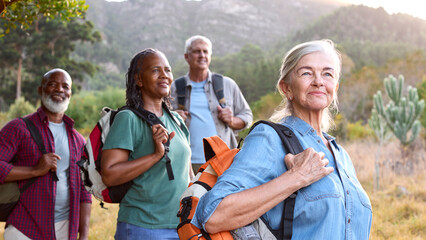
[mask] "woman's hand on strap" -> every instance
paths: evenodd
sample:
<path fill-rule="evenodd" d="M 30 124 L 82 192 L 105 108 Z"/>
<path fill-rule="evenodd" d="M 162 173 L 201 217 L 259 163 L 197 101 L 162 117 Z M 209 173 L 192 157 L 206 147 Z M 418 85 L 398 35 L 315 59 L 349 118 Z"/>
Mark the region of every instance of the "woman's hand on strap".
<path fill-rule="evenodd" d="M 155 155 L 159 156 L 159 159 L 161 159 L 165 152 L 164 144 L 169 140 L 167 139 L 173 140 L 171 139 L 175 136 L 175 132 L 174 131 L 169 134 L 166 128 L 159 124 L 157 124 L 152 126 L 153 138 L 153 139 L 155 146 Z"/>
<path fill-rule="evenodd" d="M 326 176 L 334 171 L 334 167 L 327 167 L 329 160 L 324 158 L 325 154 L 322 152 L 316 152 L 313 148 L 309 148 L 296 155 L 291 154 L 287 154 L 284 159 L 286 165 L 289 171 L 299 176 L 303 187 L 305 187 L 317 181 Z"/>

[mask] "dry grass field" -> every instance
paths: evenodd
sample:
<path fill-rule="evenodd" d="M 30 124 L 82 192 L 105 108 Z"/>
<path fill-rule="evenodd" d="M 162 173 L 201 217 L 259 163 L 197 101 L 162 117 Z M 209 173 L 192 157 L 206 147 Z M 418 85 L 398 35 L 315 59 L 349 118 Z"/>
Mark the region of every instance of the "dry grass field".
<path fill-rule="evenodd" d="M 389 163 L 398 159 L 401 154 L 398 142 L 390 142 L 384 145 L 381 150 L 381 162 L 380 189 L 375 192 L 374 185 L 374 167 L 375 157 L 378 147 L 377 143 L 373 141 L 366 141 L 343 144 L 345 148 L 349 153 L 357 170 L 357 174 L 359 179 L 369 195 L 373 208 L 373 222 L 370 239 L 377 240 L 387 239 L 404 240 L 426 239 L 426 149 L 424 141 L 418 140 L 415 150 L 411 157 L 413 164 L 413 171 L 409 174 L 397 174 L 392 171 Z M 98 201 L 94 200 L 92 208 L 90 236 L 89 239 L 94 240 L 106 240 L 113 239 L 115 228 L 118 205 L 112 204 L 106 204 L 107 210 L 101 208 Z M 0 223 L 0 240 L 3 239 L 3 229 L 4 223 Z"/>

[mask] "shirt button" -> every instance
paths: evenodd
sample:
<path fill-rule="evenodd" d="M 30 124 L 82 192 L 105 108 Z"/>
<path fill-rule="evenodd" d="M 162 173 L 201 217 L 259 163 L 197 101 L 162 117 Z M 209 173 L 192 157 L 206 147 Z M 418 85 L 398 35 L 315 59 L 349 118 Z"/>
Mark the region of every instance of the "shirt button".
<path fill-rule="evenodd" d="M 349 196 L 349 191 L 347 189 L 347 193 Z"/>
<path fill-rule="evenodd" d="M 321 143 L 321 141 L 319 140 L 316 141 L 319 143 Z"/>
<path fill-rule="evenodd" d="M 348 219 L 348 225 L 351 221 L 351 219 Z"/>
<path fill-rule="evenodd" d="M 312 134 L 314 131 L 314 129 L 311 129 Z"/>

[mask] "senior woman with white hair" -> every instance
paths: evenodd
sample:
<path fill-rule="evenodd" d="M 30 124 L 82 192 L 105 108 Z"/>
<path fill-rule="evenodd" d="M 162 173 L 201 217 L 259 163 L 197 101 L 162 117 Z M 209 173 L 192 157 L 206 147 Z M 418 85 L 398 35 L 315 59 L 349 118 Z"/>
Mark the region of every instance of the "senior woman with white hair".
<path fill-rule="evenodd" d="M 246 138 L 244 145 L 231 166 L 218 180 L 214 188 L 201 198 L 196 210 L 192 223 L 210 233 L 215 233 L 240 228 L 249 224 L 260 217 L 274 230 L 278 229 L 282 220 L 283 201 L 298 190 L 294 211 L 292 239 L 369 239 L 372 217 L 371 202 L 357 179 L 354 167 L 348 154 L 341 146 L 337 144 L 335 139 L 326 133 L 331 122 L 331 118 L 329 108 L 336 106 L 337 94 L 341 65 L 341 57 L 331 40 L 321 40 L 303 43 L 296 46 L 288 52 L 282 63 L 277 88 L 283 97 L 282 107 L 270 119 L 278 121 L 292 130 L 305 150 L 297 155 L 287 154 L 277 133 L 268 125 L 259 123 Z"/>

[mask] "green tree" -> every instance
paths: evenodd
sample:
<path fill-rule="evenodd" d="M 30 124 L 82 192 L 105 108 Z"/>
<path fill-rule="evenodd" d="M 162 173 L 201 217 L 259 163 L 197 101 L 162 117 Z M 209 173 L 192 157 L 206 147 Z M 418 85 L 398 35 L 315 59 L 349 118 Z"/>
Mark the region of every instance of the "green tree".
<path fill-rule="evenodd" d="M 82 91 L 76 94 L 73 94 L 68 110 L 65 113 L 75 120 L 75 126 L 83 135 L 88 135 L 93 128 L 100 117 L 100 113 L 103 107 L 108 107 L 114 109 L 116 109 L 124 105 L 125 105 L 125 89 L 118 89 L 108 88 L 102 91 Z"/>
<path fill-rule="evenodd" d="M 1 70 L 4 77 L 4 84 L 8 86 L 16 89 L 16 94 L 13 98 L 9 92 L 2 96 L 6 103 L 10 104 L 14 98 L 18 98 L 23 95 L 31 102 L 35 102 L 38 98 L 36 89 L 40 81 L 40 77 L 51 68 L 58 67 L 66 69 L 72 77 L 75 84 L 75 91 L 83 82 L 84 75 L 93 75 L 97 68 L 93 64 L 86 61 L 80 62 L 72 59 L 70 56 L 74 49 L 76 43 L 83 42 L 94 42 L 100 40 L 100 33 L 94 30 L 94 26 L 91 22 L 78 19 L 71 19 L 68 23 L 57 19 L 50 19 L 42 18 L 37 21 L 37 26 L 33 25 L 26 30 L 18 29 L 12 29 L 10 33 L 0 39 L 0 42 L 5 50 L 0 52 L 0 64 L 4 66 Z M 4 21 L 0 19 L 0 23 Z"/>
<path fill-rule="evenodd" d="M 73 18 L 82 16 L 88 8 L 88 5 L 85 5 L 85 0 L 29 0 L 21 1 L 23 0 L 0 0 L 0 17 L 6 21 L 3 23 L 4 31 L 0 31 L 0 37 L 4 37 L 4 33 L 8 34 L 11 28 L 16 29 L 18 25 L 23 29 L 27 29 L 42 16 L 47 17 L 51 19 L 58 18 L 62 21 L 69 21 Z"/>
<path fill-rule="evenodd" d="M 238 53 L 228 55 L 222 58 L 217 58 L 213 59 L 211 69 L 234 79 L 240 88 L 245 97 L 248 102 L 253 102 L 259 100 L 261 96 L 263 96 L 273 91 L 274 91 L 276 82 L 278 78 L 278 72 L 280 61 L 276 58 L 267 59 L 265 56 L 265 52 L 258 46 L 250 44 L 246 44 Z"/>

